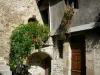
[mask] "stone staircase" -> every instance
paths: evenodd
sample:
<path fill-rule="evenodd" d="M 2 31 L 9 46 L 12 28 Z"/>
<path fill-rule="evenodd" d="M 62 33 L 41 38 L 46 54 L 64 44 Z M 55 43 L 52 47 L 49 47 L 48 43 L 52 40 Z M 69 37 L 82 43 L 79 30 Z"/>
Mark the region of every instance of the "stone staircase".
<path fill-rule="evenodd" d="M 6 65 L 6 60 L 5 62 L 3 57 L 0 57 L 0 75 L 12 75 L 11 70 L 10 72 L 10 67 Z"/>

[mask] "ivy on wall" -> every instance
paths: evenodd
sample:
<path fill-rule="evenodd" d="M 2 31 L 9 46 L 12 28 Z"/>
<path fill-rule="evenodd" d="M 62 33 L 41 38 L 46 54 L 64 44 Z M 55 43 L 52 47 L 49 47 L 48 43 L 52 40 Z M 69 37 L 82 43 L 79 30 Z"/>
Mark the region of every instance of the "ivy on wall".
<path fill-rule="evenodd" d="M 10 41 L 11 41 L 10 47 L 11 45 L 10 50 L 10 60 L 9 65 L 10 63 L 11 68 L 16 68 L 17 63 L 20 61 L 24 62 L 23 61 L 27 58 L 25 57 L 28 57 L 33 49 L 37 49 L 43 46 L 44 44 L 47 40 L 49 36 L 48 35 L 49 31 L 49 27 L 46 25 L 41 25 L 37 22 L 31 22 L 27 24 L 18 25 L 20 26 L 16 28 L 15 29 L 12 33 Z"/>

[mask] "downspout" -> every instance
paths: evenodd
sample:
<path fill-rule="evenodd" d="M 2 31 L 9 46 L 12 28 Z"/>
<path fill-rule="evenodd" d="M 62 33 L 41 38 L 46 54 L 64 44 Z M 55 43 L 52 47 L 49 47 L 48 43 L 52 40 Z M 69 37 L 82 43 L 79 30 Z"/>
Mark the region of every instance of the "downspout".
<path fill-rule="evenodd" d="M 52 24 L 51 26 L 51 15 L 50 4 L 50 0 L 49 1 L 49 18 L 50 30 L 51 33 Z"/>

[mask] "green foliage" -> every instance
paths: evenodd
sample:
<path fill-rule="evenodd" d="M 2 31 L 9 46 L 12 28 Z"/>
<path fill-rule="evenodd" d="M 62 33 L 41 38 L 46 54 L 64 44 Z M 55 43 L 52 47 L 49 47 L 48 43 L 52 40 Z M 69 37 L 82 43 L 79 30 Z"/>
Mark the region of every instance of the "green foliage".
<path fill-rule="evenodd" d="M 49 28 L 47 25 L 41 25 L 37 22 L 33 22 L 35 23 L 30 23 L 23 25 L 25 24 L 23 24 L 18 27 L 12 32 L 11 38 L 11 42 L 10 46 L 11 44 L 10 53 L 10 66 L 13 68 L 15 68 L 18 62 L 21 61 L 23 62 L 24 61 L 26 57 L 28 57 L 33 49 L 34 47 L 34 49 L 42 47 L 42 46 L 44 43 L 45 42 L 46 42 L 48 38 Z"/>

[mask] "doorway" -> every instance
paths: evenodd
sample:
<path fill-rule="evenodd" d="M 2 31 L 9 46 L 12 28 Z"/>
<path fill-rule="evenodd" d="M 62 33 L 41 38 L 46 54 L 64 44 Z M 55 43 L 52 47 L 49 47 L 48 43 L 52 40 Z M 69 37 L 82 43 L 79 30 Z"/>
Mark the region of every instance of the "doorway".
<path fill-rule="evenodd" d="M 35 52 L 37 53 L 33 53 L 29 58 L 30 61 L 28 63 L 30 66 L 29 72 L 33 75 L 50 75 L 51 71 L 51 62 L 52 58 L 47 54 L 43 52 Z"/>
<path fill-rule="evenodd" d="M 71 38 L 71 42 L 72 56 L 72 64 L 71 71 L 71 75 L 86 75 L 86 61 L 85 57 L 86 59 L 85 54 L 85 40 L 84 36 L 75 36 Z"/>

